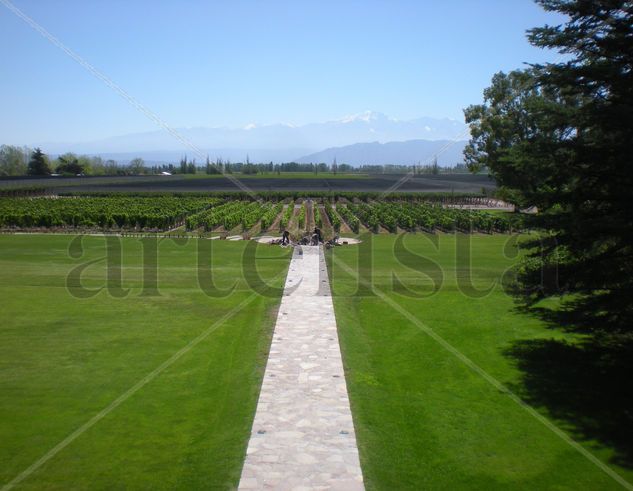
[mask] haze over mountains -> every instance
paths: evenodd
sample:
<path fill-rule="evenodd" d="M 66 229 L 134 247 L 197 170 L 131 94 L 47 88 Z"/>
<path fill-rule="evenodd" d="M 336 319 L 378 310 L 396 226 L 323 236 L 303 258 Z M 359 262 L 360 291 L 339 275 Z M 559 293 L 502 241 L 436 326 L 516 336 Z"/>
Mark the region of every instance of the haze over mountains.
<path fill-rule="evenodd" d="M 414 164 L 431 165 L 436 155 L 437 161 L 440 166 L 454 165 L 463 162 L 463 151 L 466 141 L 444 140 L 409 140 L 411 141 L 381 143 L 377 142 L 363 143 L 358 143 L 346 146 L 329 148 L 322 151 L 307 155 L 296 161 L 300 163 L 322 162 L 331 163 L 335 159 L 340 163 L 346 163 L 353 166 L 390 164 L 409 165 Z"/>
<path fill-rule="evenodd" d="M 290 161 L 311 162 L 331 162 L 335 156 L 339 163 L 408 164 L 432 158 L 432 153 L 446 144 L 446 140 L 462 140 L 437 158 L 440 165 L 452 165 L 462 160 L 461 153 L 468 134 L 466 125 L 456 120 L 424 117 L 411 120 L 398 120 L 377 112 L 368 111 L 325 123 L 314 123 L 298 126 L 287 124 L 256 125 L 251 123 L 242 128 L 212 127 L 177 128 L 177 132 L 214 160 L 218 158 L 234 161 L 244 161 L 247 155 L 252 162 L 286 162 Z M 105 158 L 125 160 L 140 156 L 150 162 L 173 162 L 185 154 L 195 158 L 194 152 L 163 130 L 123 135 L 90 142 L 66 144 L 56 143 L 41 144 L 47 153 L 57 154 L 69 151 L 84 154 L 97 154 Z"/>

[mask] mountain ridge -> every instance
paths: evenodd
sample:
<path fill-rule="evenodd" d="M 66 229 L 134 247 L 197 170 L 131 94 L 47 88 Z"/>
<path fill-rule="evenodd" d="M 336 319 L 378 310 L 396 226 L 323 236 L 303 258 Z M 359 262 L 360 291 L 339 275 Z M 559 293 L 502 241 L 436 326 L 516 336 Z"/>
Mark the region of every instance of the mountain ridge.
<path fill-rule="evenodd" d="M 295 161 L 302 163 L 332 163 L 335 158 L 338 163 L 344 163 L 355 166 L 362 165 L 380 165 L 384 164 L 407 165 L 415 164 L 426 165 L 431 165 L 436 157 L 439 166 L 453 166 L 463 162 L 463 150 L 466 145 L 467 141 L 463 140 L 437 140 L 433 141 L 420 139 L 414 140 L 382 143 L 378 142 L 358 143 L 337 147 L 331 147 L 318 152 L 303 156 Z"/>
<path fill-rule="evenodd" d="M 338 119 L 321 123 L 310 123 L 296 126 L 286 123 L 278 123 L 267 125 L 248 124 L 240 128 L 195 126 L 175 129 L 179 134 L 211 159 L 245 160 L 247 154 L 251 161 L 270 161 L 277 162 L 293 160 L 302 155 L 306 156 L 334 147 L 373 142 L 385 143 L 416 140 L 450 140 L 465 135 L 467 128 L 465 124 L 446 118 L 435 118 L 423 117 L 407 120 L 399 120 L 378 112 L 366 111 Z M 57 154 L 71 151 L 77 153 L 98 155 L 135 154 L 142 157 L 146 153 L 158 154 L 162 153 L 169 154 L 172 159 L 174 153 L 193 157 L 195 152 L 163 130 L 156 130 L 115 136 L 83 143 L 57 143 L 37 144 L 50 154 Z"/>

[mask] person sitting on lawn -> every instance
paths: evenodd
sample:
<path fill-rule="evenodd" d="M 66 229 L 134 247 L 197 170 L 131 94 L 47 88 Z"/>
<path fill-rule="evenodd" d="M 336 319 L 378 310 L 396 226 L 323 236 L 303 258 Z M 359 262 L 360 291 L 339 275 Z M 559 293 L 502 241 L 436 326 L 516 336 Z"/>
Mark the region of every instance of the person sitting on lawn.
<path fill-rule="evenodd" d="M 316 245 L 319 243 L 323 242 L 323 241 L 320 229 L 317 227 L 315 227 L 314 232 L 314 233 L 317 237 L 318 241 Z"/>

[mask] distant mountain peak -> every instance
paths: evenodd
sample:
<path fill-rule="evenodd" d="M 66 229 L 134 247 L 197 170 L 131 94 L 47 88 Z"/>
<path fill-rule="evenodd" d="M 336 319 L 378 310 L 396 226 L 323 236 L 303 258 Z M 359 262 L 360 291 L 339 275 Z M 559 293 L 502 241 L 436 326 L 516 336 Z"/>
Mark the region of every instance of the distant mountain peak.
<path fill-rule="evenodd" d="M 369 110 L 326 122 L 295 125 L 286 123 L 264 124 L 251 121 L 240 127 L 203 127 L 177 128 L 179 134 L 212 158 L 243 159 L 248 152 L 251 161 L 283 161 L 334 147 L 341 147 L 357 143 L 372 142 L 386 143 L 416 140 L 445 140 L 464 139 L 468 137 L 467 126 L 454 120 L 423 117 L 412 119 L 396 119 L 379 112 Z M 190 150 L 180 142 L 161 130 L 147 132 L 123 135 L 84 143 L 43 145 L 39 141 L 35 146 L 43 146 L 49 154 L 69 152 L 92 154 L 135 154 L 139 156 L 151 155 L 156 160 L 159 151 L 166 155 L 179 154 Z M 389 162 L 405 153 L 395 154 L 380 150 L 380 161 Z M 361 158 L 363 162 L 378 161 L 368 153 Z M 418 149 L 410 155 L 424 153 L 420 143 Z M 449 164 L 458 157 L 452 156 Z"/>
<path fill-rule="evenodd" d="M 387 116 L 383 113 L 368 110 L 360 113 L 346 116 L 336 121 L 341 123 L 364 122 L 368 123 L 380 120 L 387 120 L 396 121 L 396 120 Z"/>

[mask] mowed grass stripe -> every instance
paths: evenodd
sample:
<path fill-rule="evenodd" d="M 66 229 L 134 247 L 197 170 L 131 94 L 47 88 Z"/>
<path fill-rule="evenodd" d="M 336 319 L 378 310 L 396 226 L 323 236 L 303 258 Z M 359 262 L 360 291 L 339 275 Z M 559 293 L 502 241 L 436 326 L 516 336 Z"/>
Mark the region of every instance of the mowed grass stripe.
<path fill-rule="evenodd" d="M 1 489 L 6 490 L 11 489 L 29 476 L 70 444 L 133 395 L 161 374 L 162 372 L 170 367 L 207 337 L 214 331 L 224 324 L 256 298 L 256 294 L 254 293 L 241 302 L 231 311 L 225 314 L 205 331 L 140 380 L 133 386 L 118 397 L 110 404 L 50 450 Z"/>
<path fill-rule="evenodd" d="M 373 289 L 379 298 L 408 321 L 416 326 L 423 332 L 470 369 L 479 375 L 497 390 L 505 394 L 565 442 L 577 451 L 622 486 L 627 489 L 633 489 L 633 486 L 587 450 L 572 439 L 564 432 L 537 411 L 523 401 L 515 394 L 457 349 L 436 333 L 432 329 L 406 310 L 386 294 L 378 289 Z M 353 270 L 335 257 L 336 264 L 353 276 Z M 371 283 L 364 281 L 367 286 L 371 286 Z"/>
<path fill-rule="evenodd" d="M 333 250 L 336 259 L 332 264 L 335 306 L 362 464 L 368 489 L 466 488 L 471 489 L 586 488 L 621 489 L 631 477 L 631 471 L 617 464 L 614 450 L 594 440 L 582 439 L 600 461 L 609 463 L 622 476 L 617 482 L 542 425 L 537 419 L 520 408 L 502 387 L 521 388 L 521 375 L 505 353 L 514 343 L 527 339 L 559 338 L 574 343 L 574 336 L 548 331 L 538 320 L 515 312 L 512 300 L 498 287 L 480 299 L 468 298 L 460 290 L 455 278 L 464 278 L 465 272 L 455 265 L 455 236 L 441 235 L 438 248 L 425 236 L 407 236 L 406 244 L 411 251 L 436 261 L 444 269 L 444 282 L 438 294 L 425 298 L 409 298 L 392 292 L 391 277 L 394 272 L 406 286 L 430 291 L 428 278 L 398 263 L 393 255 L 395 237 L 374 237 L 372 279 L 377 290 L 387 293 L 387 298 L 353 295 L 358 287 L 355 281 L 358 252 L 343 248 Z M 473 285 L 482 290 L 503 274 L 514 259 L 503 256 L 505 236 L 475 236 L 472 245 L 474 269 Z M 414 320 L 419 320 L 498 383 L 497 389 L 449 353 L 423 332 Z M 571 421 L 555 421 L 557 425 L 579 438 Z M 551 417 L 544 408 L 538 407 L 540 418 Z M 408 318 L 401 312 L 409 312 L 413 318 Z"/>
<path fill-rule="evenodd" d="M 195 289 L 195 248 L 167 244 L 163 267 L 191 265 L 191 278 L 167 276 L 160 288 L 161 298 L 139 298 L 140 287 L 136 286 L 125 299 L 113 299 L 103 292 L 91 299 L 78 300 L 50 284 L 64 283 L 58 274 L 42 275 L 43 286 L 33 286 L 40 272 L 45 274 L 47 262 L 58 268 L 58 257 L 47 252 L 65 250 L 67 238 L 41 237 L 39 244 L 16 237 L 0 237 L 0 249 L 14 252 L 15 269 L 3 269 L 4 322 L 0 331 L 1 343 L 0 450 L 2 457 L 2 481 L 6 483 L 109 404 L 131 386 L 251 295 L 235 274 L 230 281 L 239 280 L 238 291 L 226 299 L 211 299 Z M 198 340 L 197 346 L 166 368 L 149 384 L 63 450 L 21 484 L 21 488 L 91 487 L 95 488 L 143 486 L 166 488 L 188 483 L 194 487 L 229 487 L 237 484 L 256 401 L 278 299 L 257 297 L 244 309 L 209 335 Z M 258 267 L 263 278 L 281 287 L 288 260 L 282 251 L 275 260 L 264 260 Z M 234 243 L 217 245 L 217 262 L 227 265 L 240 261 L 242 246 Z M 137 240 L 126 239 L 124 245 L 134 257 Z M 2 254 L 5 263 L 12 254 Z M 31 286 L 19 286 L 22 279 Z M 99 274 L 93 270 L 95 284 Z M 263 257 L 273 258 L 268 250 Z"/>

